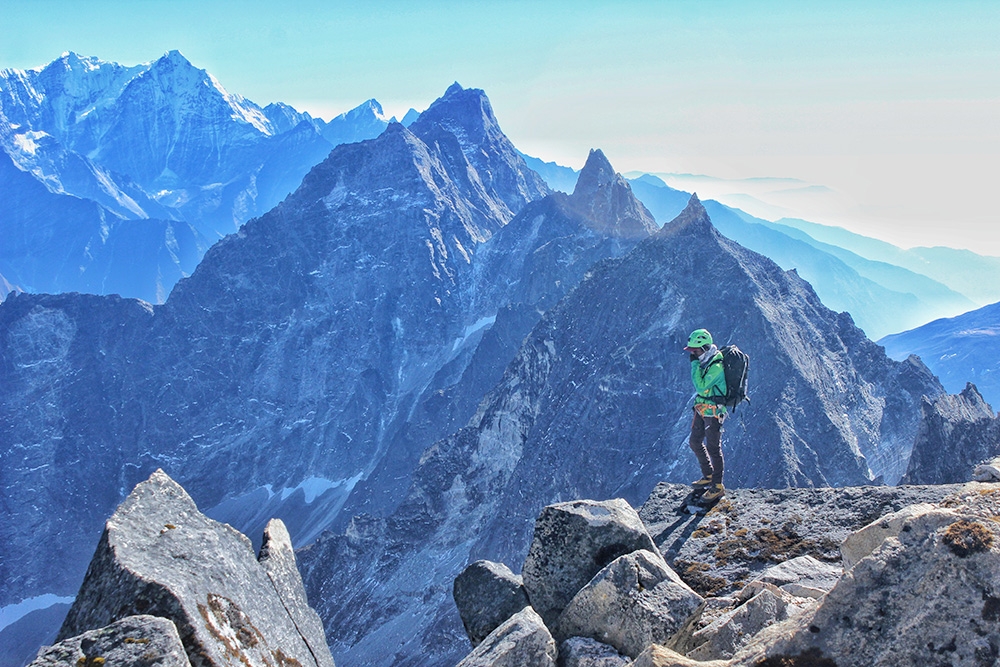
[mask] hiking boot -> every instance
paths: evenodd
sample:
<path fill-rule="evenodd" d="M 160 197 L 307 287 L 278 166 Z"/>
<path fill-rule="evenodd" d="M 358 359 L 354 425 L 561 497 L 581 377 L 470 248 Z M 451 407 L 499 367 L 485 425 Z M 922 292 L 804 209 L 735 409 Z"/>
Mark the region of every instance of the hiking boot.
<path fill-rule="evenodd" d="M 701 496 L 702 501 L 707 502 L 713 502 L 725 495 L 725 490 L 723 484 L 720 483 L 713 486 Z"/>
<path fill-rule="evenodd" d="M 712 485 L 712 481 L 711 477 L 705 477 L 693 482 L 692 485 L 696 490 L 704 489 Z"/>

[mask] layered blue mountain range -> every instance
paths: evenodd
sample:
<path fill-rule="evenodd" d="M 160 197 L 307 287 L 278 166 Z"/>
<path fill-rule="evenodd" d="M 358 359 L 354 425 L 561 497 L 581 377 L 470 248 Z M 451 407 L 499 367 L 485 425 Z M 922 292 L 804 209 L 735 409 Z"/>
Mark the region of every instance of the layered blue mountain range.
<path fill-rule="evenodd" d="M 0 212 L 0 232 L 26 241 L 0 249 L 0 274 L 6 279 L 0 291 L 117 293 L 161 304 L 178 279 L 190 274 L 210 244 L 282 200 L 335 145 L 376 137 L 390 122 L 375 99 L 326 122 L 278 101 L 263 107 L 225 90 L 213 76 L 191 64 L 176 50 L 151 63 L 129 67 L 68 53 L 39 70 L 7 70 L 0 74 L 0 144 L 18 169 L 42 183 L 51 194 L 65 195 L 97 203 L 85 213 L 67 197 L 23 196 L 34 189 L 7 168 L 3 183 L 12 191 Z M 1000 259 L 944 248 L 905 250 L 842 230 L 798 220 L 765 221 L 709 200 L 705 205 L 722 232 L 805 276 L 831 308 L 848 311 L 868 334 L 876 338 L 943 317 L 952 316 L 1000 299 L 1000 287 L 987 278 L 1000 270 Z M 632 181 L 634 191 L 662 225 L 683 208 L 689 195 L 648 174 Z M 523 155 L 528 165 L 544 177 L 555 190 L 572 191 L 577 171 Z M 402 123 L 409 126 L 418 114 L 411 109 Z"/>
<path fill-rule="evenodd" d="M 773 222 L 752 216 L 738 209 L 710 200 L 704 203 L 718 229 L 743 245 L 769 257 L 785 269 L 795 269 L 811 283 L 826 304 L 833 309 L 850 312 L 856 323 L 871 337 L 877 338 L 945 316 L 957 315 L 1000 297 L 1000 283 L 990 278 L 1000 274 L 1000 258 L 984 257 L 967 251 L 944 248 L 918 248 L 906 250 L 838 228 L 788 218 Z M 646 205 L 660 224 L 669 221 L 684 208 L 690 194 L 670 187 L 658 177 L 647 174 L 630 180 L 635 196 Z M 526 162 L 544 176 L 554 189 L 562 190 L 577 171 L 530 157 Z"/>

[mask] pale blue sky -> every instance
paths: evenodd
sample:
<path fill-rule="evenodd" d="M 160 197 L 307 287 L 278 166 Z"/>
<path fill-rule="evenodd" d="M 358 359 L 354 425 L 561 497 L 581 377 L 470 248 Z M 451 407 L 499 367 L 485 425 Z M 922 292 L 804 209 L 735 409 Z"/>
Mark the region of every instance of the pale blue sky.
<path fill-rule="evenodd" d="M 1000 223 L 996 201 L 1000 126 L 1000 2 L 712 2 L 330 2 L 97 1 L 5 0 L 0 20 L 0 67 L 35 68 L 70 50 L 128 64 L 150 61 L 174 47 L 215 75 L 226 88 L 262 104 L 279 100 L 328 118 L 374 96 L 392 113 L 424 108 L 452 82 L 485 89 L 507 134 L 524 152 L 579 167 L 592 146 L 602 148 L 619 171 L 686 172 L 733 178 L 781 175 L 831 187 L 833 192 L 755 193 L 813 220 L 841 225 L 903 245 L 944 244 L 1000 255 Z"/>

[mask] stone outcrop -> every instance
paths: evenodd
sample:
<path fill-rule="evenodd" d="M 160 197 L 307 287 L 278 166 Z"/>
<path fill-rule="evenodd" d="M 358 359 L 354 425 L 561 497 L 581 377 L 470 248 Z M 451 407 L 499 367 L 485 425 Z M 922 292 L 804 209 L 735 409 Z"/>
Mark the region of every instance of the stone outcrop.
<path fill-rule="evenodd" d="M 123 618 L 103 628 L 92 630 L 41 649 L 29 667 L 86 667 L 104 665 L 108 667 L 192 667 L 174 623 L 168 619 L 149 615 L 137 615 Z"/>
<path fill-rule="evenodd" d="M 541 618 L 531 607 L 526 607 L 499 626 L 463 660 L 456 667 L 555 667 L 557 655 L 556 644 Z"/>
<path fill-rule="evenodd" d="M 532 605 L 548 624 L 553 624 L 574 596 L 600 571 L 618 557 L 642 549 L 655 552 L 656 547 L 634 509 L 621 498 L 601 502 L 582 500 L 550 505 L 543 510 L 536 521 L 534 535 L 522 572 L 525 587 Z"/>
<path fill-rule="evenodd" d="M 973 471 L 973 481 L 984 482 L 992 482 L 990 483 L 1000 482 L 1000 458 L 993 458 L 976 466 Z"/>
<path fill-rule="evenodd" d="M 801 618 L 789 636 L 778 640 L 762 652 L 749 652 L 738 664 L 749 665 L 761 654 L 773 657 L 809 654 L 830 658 L 840 667 L 868 665 L 995 664 L 1000 654 L 1000 549 L 997 544 L 1000 528 L 994 517 L 1000 508 L 997 488 L 972 490 L 973 496 L 951 498 L 952 510 L 931 509 L 905 519 L 898 535 L 887 537 L 879 547 L 848 571 L 812 614 Z"/>
<path fill-rule="evenodd" d="M 781 582 L 790 572 L 815 571 L 813 565 L 800 559 L 789 568 L 771 567 L 733 598 L 734 607 L 725 611 L 725 598 L 709 599 L 666 646 L 649 646 L 636 660 L 634 665 L 682 667 L 706 666 L 743 667 L 782 666 L 846 667 L 912 665 L 994 665 L 1000 657 L 1000 547 L 996 538 L 1000 537 L 1000 485 L 971 483 L 951 487 L 947 496 L 935 502 L 916 504 L 864 526 L 844 542 L 848 567 L 830 590 L 816 599 L 795 596 L 762 579 Z M 865 547 L 852 552 L 851 543 Z"/>
<path fill-rule="evenodd" d="M 859 561 L 870 554 L 888 538 L 898 536 L 905 522 L 916 515 L 925 513 L 936 507 L 929 503 L 919 503 L 904 507 L 897 511 L 883 516 L 853 533 L 846 538 L 840 546 L 844 570 L 850 570 Z"/>
<path fill-rule="evenodd" d="M 302 579 L 298 570 L 289 533 L 281 520 L 273 519 L 266 526 L 258 561 L 271 581 L 291 621 L 299 631 L 311 654 L 317 658 L 317 664 L 328 664 L 332 666 L 332 661 L 326 662 L 329 652 L 321 619 L 308 603 Z"/>
<path fill-rule="evenodd" d="M 280 520 L 270 523 L 258 561 L 249 540 L 234 529 L 203 516 L 184 490 L 160 470 L 144 482 L 138 485 L 108 521 L 84 582 L 58 636 L 59 641 L 81 635 L 140 613 L 163 618 L 175 625 L 184 649 L 195 667 L 231 665 L 235 659 L 246 666 L 299 665 L 306 667 L 334 667 L 319 618 L 307 603 L 288 536 Z"/>
<path fill-rule="evenodd" d="M 607 501 L 582 500 L 555 504 L 544 508 L 535 522 L 535 536 L 522 570 L 530 605 L 498 626 L 478 646 L 473 631 L 468 632 L 475 648 L 461 664 L 491 666 L 511 663 L 490 656 L 520 644 L 522 635 L 545 636 L 561 641 L 560 649 L 551 653 L 562 667 L 619 667 L 654 642 L 666 642 L 702 602 L 701 596 L 692 591 L 664 561 L 634 509 L 620 498 Z M 505 566 L 477 561 L 455 579 L 455 599 L 468 630 L 470 619 L 493 619 L 503 617 L 519 582 Z M 483 591 L 472 615 L 468 611 L 477 591 Z M 545 609 L 551 620 L 547 621 L 536 610 Z M 544 632 L 524 628 L 540 625 Z M 490 589 L 506 591 L 502 596 Z"/>
<path fill-rule="evenodd" d="M 729 661 L 722 660 L 714 661 L 702 661 L 689 658 L 670 649 L 659 645 L 651 645 L 632 663 L 634 667 L 728 667 Z"/>
<path fill-rule="evenodd" d="M 520 576 L 515 574 L 504 564 L 481 560 L 470 564 L 455 580 L 453 588 L 453 596 L 467 634 L 473 646 L 477 646 L 491 632 L 509 618 L 530 604 Z"/>
<path fill-rule="evenodd" d="M 702 601 L 702 597 L 693 591 L 670 569 L 658 552 L 639 550 L 619 557 L 603 569 L 573 597 L 554 625 L 553 632 L 558 639 L 576 636 L 589 637 L 614 647 L 623 654 L 634 658 L 652 643 L 664 643 L 674 635 Z"/>
<path fill-rule="evenodd" d="M 771 588 L 764 588 L 691 637 L 694 647 L 685 652 L 686 656 L 699 660 L 728 659 L 766 627 L 788 618 L 789 596 Z"/>

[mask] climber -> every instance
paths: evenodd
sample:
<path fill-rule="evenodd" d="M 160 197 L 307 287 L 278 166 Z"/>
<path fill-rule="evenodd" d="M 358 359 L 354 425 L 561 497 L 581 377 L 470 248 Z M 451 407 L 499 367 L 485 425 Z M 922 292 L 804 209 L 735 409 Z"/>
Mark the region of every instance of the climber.
<path fill-rule="evenodd" d="M 696 392 L 689 444 L 698 459 L 702 473 L 702 478 L 692 483 L 696 491 L 704 491 L 700 499 L 707 504 L 716 501 L 726 493 L 723 484 L 724 462 L 721 446 L 722 425 L 727 415 L 727 407 L 711 399 L 726 396 L 726 382 L 723 364 L 723 356 L 714 343 L 711 334 L 705 329 L 697 329 L 690 334 L 685 350 L 690 354 L 691 376 Z"/>

